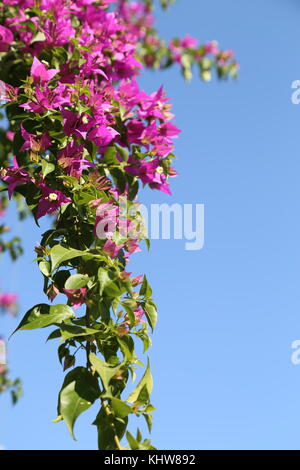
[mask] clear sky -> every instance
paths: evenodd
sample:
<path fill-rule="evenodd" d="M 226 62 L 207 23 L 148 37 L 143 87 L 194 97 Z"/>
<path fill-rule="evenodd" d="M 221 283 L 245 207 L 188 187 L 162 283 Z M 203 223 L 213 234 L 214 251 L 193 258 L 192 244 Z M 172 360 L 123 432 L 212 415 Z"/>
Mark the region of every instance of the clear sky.
<path fill-rule="evenodd" d="M 153 443 L 161 449 L 300 449 L 300 367 L 291 363 L 291 343 L 300 337 L 300 148 L 300 107 L 291 103 L 291 82 L 300 78 L 300 6 L 298 0 L 179 0 L 167 13 L 157 12 L 159 31 L 167 38 L 188 33 L 204 41 L 218 39 L 223 48 L 233 48 L 242 66 L 237 82 L 202 84 L 196 77 L 189 85 L 184 82 L 177 69 L 165 72 L 145 72 L 140 82 L 146 91 L 154 91 L 163 83 L 174 104 L 177 125 L 183 130 L 176 146 L 178 178 L 172 180 L 173 197 L 149 190 L 139 197 L 148 203 L 205 203 L 205 247 L 199 252 L 185 251 L 183 241 L 153 241 L 151 253 L 135 254 L 129 271 L 148 274 L 159 309 L 159 322 L 150 354 L 154 378 L 153 403 L 157 409 L 154 414 Z M 57 394 L 64 378 L 56 354 L 57 343 L 44 343 L 50 329 L 40 331 L 20 332 L 9 341 L 9 356 L 12 375 L 22 377 L 25 395 L 15 407 L 11 407 L 9 396 L 0 397 L 0 444 L 9 449 L 96 449 L 96 430 L 89 424 L 97 411 L 94 407 L 78 419 L 76 426 L 77 442 L 72 441 L 63 423 L 55 424 Z M 42 282 L 33 258 L 32 245 L 40 240 L 40 231 L 31 220 L 18 224 L 11 212 L 8 222 L 14 227 L 14 233 L 25 237 L 25 256 L 13 266 L 4 261 L 0 277 L 2 286 L 20 294 L 20 315 L 34 304 L 47 299 L 41 294 Z M 0 331 L 8 336 L 16 325 L 16 321 L 2 317 Z M 133 419 L 131 429 L 137 426 Z"/>

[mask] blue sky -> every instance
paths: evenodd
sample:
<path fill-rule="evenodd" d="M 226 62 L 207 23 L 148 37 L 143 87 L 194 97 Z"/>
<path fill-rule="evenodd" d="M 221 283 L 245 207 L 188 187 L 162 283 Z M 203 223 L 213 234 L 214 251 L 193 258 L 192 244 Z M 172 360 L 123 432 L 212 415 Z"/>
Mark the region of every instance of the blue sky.
<path fill-rule="evenodd" d="M 150 354 L 154 379 L 153 403 L 156 407 L 152 437 L 154 444 L 161 449 L 300 449 L 300 403 L 299 399 L 300 367 L 291 363 L 291 343 L 300 337 L 300 209 L 299 160 L 300 106 L 291 104 L 292 82 L 300 78 L 299 2 L 295 0 L 210 0 L 180 0 L 167 13 L 157 12 L 157 23 L 162 35 L 168 38 L 189 33 L 203 41 L 217 39 L 223 48 L 233 48 L 241 64 L 238 82 L 202 84 L 196 77 L 189 85 L 185 83 L 176 69 L 162 73 L 146 72 L 139 81 L 146 91 L 154 91 L 163 83 L 174 104 L 176 123 L 183 131 L 176 145 L 178 178 L 172 180 L 173 197 L 149 190 L 140 197 L 144 202 L 205 204 L 205 247 L 199 252 L 185 251 L 183 241 L 153 240 L 151 251 L 135 255 L 129 270 L 139 273 L 146 272 L 152 285 L 159 308 L 159 322 Z M 63 423 L 54 424 L 57 394 L 64 377 L 56 356 L 56 344 L 45 343 L 48 331 L 37 332 L 20 332 L 8 343 L 11 373 L 23 379 L 25 394 L 17 406 L 11 407 L 8 395 L 0 398 L 0 442 L 6 449 L 92 449 L 96 447 L 96 430 L 90 424 L 97 410 L 93 408 L 79 418 L 76 426 L 77 442 L 71 440 Z M 33 259 L 32 245 L 40 240 L 40 231 L 31 220 L 19 224 L 11 210 L 7 221 L 14 229 L 14 234 L 25 236 L 25 256 L 13 266 L 4 259 L 1 276 L 1 286 L 19 292 L 21 313 L 45 298 L 41 294 L 42 282 Z M 8 336 L 16 324 L 14 320 L 2 317 L 1 332 Z"/>

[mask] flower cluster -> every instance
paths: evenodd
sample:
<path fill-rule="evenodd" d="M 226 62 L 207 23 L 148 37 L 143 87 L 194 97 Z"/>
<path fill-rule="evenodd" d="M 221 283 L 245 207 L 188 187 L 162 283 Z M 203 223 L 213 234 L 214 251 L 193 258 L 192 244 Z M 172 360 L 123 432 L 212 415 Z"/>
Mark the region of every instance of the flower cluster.
<path fill-rule="evenodd" d="M 138 189 L 143 185 L 170 195 L 170 179 L 177 174 L 173 166 L 174 142 L 180 131 L 173 122 L 172 107 L 163 87 L 149 95 L 138 86 L 137 77 L 144 66 L 165 68 L 176 62 L 180 65 L 185 77 L 190 79 L 193 65 L 199 65 L 203 80 L 207 80 L 214 68 L 220 77 L 234 76 L 238 67 L 231 52 L 220 50 L 215 42 L 201 46 L 191 37 L 171 41 L 168 45 L 159 38 L 154 28 L 152 1 L 94 0 L 3 0 L 0 10 L 3 21 L 0 30 L 0 94 L 10 127 L 1 133 L 0 158 L 3 163 L 0 176 L 9 196 L 23 197 L 37 224 L 42 217 L 52 214 L 53 227 L 44 233 L 40 244 L 36 249 L 38 266 L 44 278 L 44 292 L 52 302 L 61 294 L 66 304 L 38 304 L 27 313 L 17 329 L 31 329 L 52 325 L 56 328 L 48 338 L 61 338 L 58 354 L 65 370 L 72 368 L 66 377 L 59 395 L 58 420 L 63 419 L 72 435 L 76 417 L 72 410 L 80 398 L 82 412 L 100 397 L 101 407 L 94 424 L 98 427 L 99 447 L 103 449 L 122 449 L 120 442 L 127 428 L 128 415 L 144 416 L 150 431 L 152 426 L 150 396 L 152 385 L 149 363 L 139 384 L 125 400 L 120 397 L 139 361 L 134 350 L 134 339 L 141 340 L 145 352 L 151 344 L 148 328 L 154 329 L 157 318 L 156 306 L 152 298 L 152 290 L 145 275 L 132 277 L 126 269 L 131 254 L 140 251 L 140 241 L 147 240 L 137 200 Z M 139 432 L 136 440 L 127 432 L 130 447 L 137 449 L 151 449 L 150 440 L 141 441 Z M 87 366 L 75 366 L 78 349 L 86 350 Z M 0 303 L 8 305 L 12 298 L 0 296 Z M 73 308 L 84 313 L 76 318 Z M 162 0 L 165 7 L 170 0 Z M 71 382 L 73 391 L 68 392 Z"/>
<path fill-rule="evenodd" d="M 4 293 L 0 293 L 0 309 L 9 313 L 13 315 L 15 315 L 16 311 L 16 304 L 17 296 L 16 294 Z"/>

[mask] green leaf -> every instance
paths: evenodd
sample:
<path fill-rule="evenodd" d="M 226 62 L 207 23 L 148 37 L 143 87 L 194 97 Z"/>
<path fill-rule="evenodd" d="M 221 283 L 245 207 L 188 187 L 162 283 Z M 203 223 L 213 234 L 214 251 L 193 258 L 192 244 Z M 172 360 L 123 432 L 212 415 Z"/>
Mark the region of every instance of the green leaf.
<path fill-rule="evenodd" d="M 107 392 L 109 388 L 109 383 L 110 381 L 116 374 L 119 370 L 121 366 L 121 364 L 118 365 L 114 367 L 111 366 L 105 362 L 101 360 L 93 353 L 89 354 L 89 359 L 92 365 L 95 369 L 100 377 L 104 388 Z"/>
<path fill-rule="evenodd" d="M 116 143 L 114 144 L 118 152 L 118 153 L 121 157 L 123 161 L 127 162 L 129 157 L 129 153 L 127 149 L 123 147 Z"/>
<path fill-rule="evenodd" d="M 128 335 L 126 335 L 126 336 L 118 338 L 117 339 L 118 342 L 120 346 L 126 360 L 131 361 L 133 357 L 134 347 L 134 343 L 132 337 Z"/>
<path fill-rule="evenodd" d="M 131 407 L 121 400 L 113 397 L 112 399 L 111 397 L 111 404 L 115 415 L 121 418 L 124 418 L 129 415 L 128 414 L 132 413 L 132 411 Z"/>
<path fill-rule="evenodd" d="M 132 435 L 128 430 L 126 433 L 126 437 L 130 446 L 131 450 L 139 450 L 139 444 L 135 438 Z"/>
<path fill-rule="evenodd" d="M 126 401 L 133 403 L 137 401 L 138 397 L 144 386 L 146 387 L 148 394 L 149 395 L 150 395 L 152 391 L 153 383 L 152 377 L 150 369 L 150 363 L 148 358 L 148 362 L 146 370 L 143 376 L 137 386 L 129 396 Z"/>
<path fill-rule="evenodd" d="M 70 338 L 75 337 L 85 336 L 99 334 L 99 330 L 97 330 L 90 328 L 84 328 L 74 325 L 67 325 L 63 324 L 60 329 L 61 331 L 61 340 L 64 341 Z"/>
<path fill-rule="evenodd" d="M 46 161 L 47 160 L 43 160 L 42 163 L 42 174 L 44 179 L 47 175 L 55 170 L 55 165 Z"/>
<path fill-rule="evenodd" d="M 152 426 L 152 415 L 150 414 L 142 413 L 146 421 L 148 428 L 148 429 L 151 434 Z"/>
<path fill-rule="evenodd" d="M 151 301 L 147 301 L 146 303 L 145 301 L 144 308 L 145 314 L 147 318 L 149 324 L 153 332 L 155 326 L 157 322 L 157 312 L 156 305 Z"/>
<path fill-rule="evenodd" d="M 63 420 L 62 416 L 60 414 L 58 417 L 57 415 L 57 418 L 56 418 L 50 422 L 54 423 L 57 423 Z"/>
<path fill-rule="evenodd" d="M 130 327 L 134 326 L 136 321 L 135 315 L 132 307 L 125 301 L 121 302 L 121 304 L 124 308 L 129 319 L 130 323 Z"/>
<path fill-rule="evenodd" d="M 56 268 L 58 266 L 62 263 L 66 261 L 77 257 L 86 255 L 86 252 L 78 250 L 66 248 L 61 246 L 62 245 L 56 245 L 51 249 L 50 254 L 50 256 L 52 264 L 52 270 L 53 272 Z"/>
<path fill-rule="evenodd" d="M 67 280 L 65 284 L 65 288 L 68 289 L 79 289 L 84 287 L 88 284 L 89 280 L 89 276 L 81 274 L 73 274 L 75 275 L 71 275 Z"/>
<path fill-rule="evenodd" d="M 62 270 L 58 271 L 54 274 L 52 276 L 53 281 L 60 291 L 63 289 L 67 280 L 70 276 L 70 271 L 68 270 L 60 269 Z"/>
<path fill-rule="evenodd" d="M 116 450 L 115 436 L 115 432 L 120 442 L 125 433 L 128 421 L 128 417 L 122 418 L 114 418 L 113 414 L 107 415 L 105 411 L 103 406 L 102 406 L 93 424 L 97 426 L 98 430 L 98 446 L 100 450 Z"/>
<path fill-rule="evenodd" d="M 150 398 L 147 387 L 145 384 L 139 393 L 138 398 L 137 396 L 136 402 L 140 404 L 148 404 L 150 399 Z"/>
<path fill-rule="evenodd" d="M 139 292 L 140 296 L 142 296 L 146 298 L 148 298 L 152 296 L 152 290 L 150 285 L 148 282 L 146 275 L 144 275 L 143 281 Z"/>
<path fill-rule="evenodd" d="M 109 146 L 106 150 L 103 157 L 104 162 L 108 164 L 115 164 L 113 165 L 119 164 L 119 163 L 116 157 L 116 150 L 113 146 Z"/>
<path fill-rule="evenodd" d="M 45 34 L 41 31 L 39 31 L 31 40 L 30 42 L 32 43 L 36 41 L 45 41 L 46 39 L 46 38 Z"/>
<path fill-rule="evenodd" d="M 140 445 L 139 450 L 156 450 L 156 448 L 152 445 L 150 440 L 149 439 L 145 439 Z"/>
<path fill-rule="evenodd" d="M 44 274 L 47 278 L 50 274 L 51 270 L 50 263 L 47 261 L 41 261 L 39 264 L 39 268 L 43 275 Z"/>
<path fill-rule="evenodd" d="M 79 415 L 88 409 L 100 395 L 100 391 L 97 379 L 84 367 L 77 367 L 68 373 L 65 379 L 59 394 L 58 409 L 58 415 L 62 416 L 70 433 L 75 441 L 73 430 L 75 422 Z"/>
<path fill-rule="evenodd" d="M 111 278 L 109 277 L 108 270 L 104 269 L 105 268 L 100 267 L 98 271 L 98 277 L 100 284 L 100 295 L 103 295 L 104 290 L 107 285 L 111 282 Z"/>
<path fill-rule="evenodd" d="M 61 337 L 61 333 L 59 328 L 57 329 L 56 329 L 51 332 L 46 340 L 46 342 L 50 340 L 59 338 Z"/>
<path fill-rule="evenodd" d="M 115 281 L 116 279 L 116 274 L 104 268 L 100 267 L 98 271 L 98 277 L 100 284 L 100 296 L 102 296 L 104 292 L 107 296 L 112 297 L 117 297 L 121 295 L 121 293 L 120 289 L 116 283 Z"/>
<path fill-rule="evenodd" d="M 34 22 L 30 20 L 24 20 L 26 21 L 22 21 L 22 23 L 20 24 L 26 26 L 33 34 L 36 30 L 36 26 Z"/>
<path fill-rule="evenodd" d="M 139 188 L 139 184 L 138 180 L 129 185 L 128 198 L 130 201 L 134 200 L 138 192 Z M 128 180 L 128 176 L 127 174 L 127 178 Z"/>
<path fill-rule="evenodd" d="M 73 311 L 68 305 L 60 304 L 52 306 L 45 304 L 38 304 L 31 309 L 27 312 L 18 326 L 14 332 L 20 330 L 30 330 L 39 328 L 43 328 L 52 324 L 62 323 L 64 321 L 68 321 L 75 316 Z"/>
<path fill-rule="evenodd" d="M 126 180 L 124 172 L 120 169 L 116 167 L 114 168 L 112 168 L 109 170 L 113 178 L 114 182 L 119 190 L 121 194 L 125 191 L 126 187 Z"/>

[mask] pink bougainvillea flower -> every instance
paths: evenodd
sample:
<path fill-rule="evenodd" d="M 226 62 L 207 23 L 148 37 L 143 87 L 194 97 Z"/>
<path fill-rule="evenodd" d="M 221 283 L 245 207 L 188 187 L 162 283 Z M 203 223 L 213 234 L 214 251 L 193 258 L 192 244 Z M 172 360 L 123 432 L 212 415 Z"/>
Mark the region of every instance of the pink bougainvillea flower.
<path fill-rule="evenodd" d="M 112 237 L 114 232 L 116 229 L 118 221 L 119 209 L 118 207 L 109 202 L 99 204 L 96 210 L 96 219 L 94 231 L 98 238 L 103 239 Z"/>
<path fill-rule="evenodd" d="M 162 167 L 160 166 L 160 162 L 158 158 L 151 161 L 137 162 L 137 164 L 132 166 L 126 166 L 125 169 L 128 172 L 139 177 L 144 184 L 148 183 L 152 189 L 157 189 L 167 194 L 171 195 L 168 183 L 166 181 L 166 176 L 164 175 Z"/>
<path fill-rule="evenodd" d="M 157 159 L 150 161 L 139 161 L 134 165 L 125 167 L 125 170 L 131 174 L 139 176 L 143 183 L 148 183 L 153 181 L 155 172 L 159 165 L 159 161 L 160 160 Z"/>
<path fill-rule="evenodd" d="M 114 70 L 111 75 L 111 78 L 114 80 L 129 79 L 133 77 L 138 74 L 138 70 L 143 68 L 142 64 L 131 54 L 127 54 L 123 56 L 120 55 L 114 63 Z"/>
<path fill-rule="evenodd" d="M 15 88 L 8 84 L 0 80 L 0 100 L 9 101 L 13 102 L 17 101 L 17 97 L 19 89 L 20 88 Z"/>
<path fill-rule="evenodd" d="M 117 327 L 118 336 L 122 337 L 122 336 L 126 335 L 129 331 L 129 326 L 126 322 L 121 324 Z"/>
<path fill-rule="evenodd" d="M 139 275 L 133 278 L 131 278 L 131 282 L 133 287 L 135 287 L 141 284 L 142 283 L 143 275 Z"/>
<path fill-rule="evenodd" d="M 48 187 L 43 183 L 40 186 L 42 190 L 42 195 L 39 202 L 36 214 L 36 218 L 38 219 L 43 216 L 47 214 L 53 213 L 59 209 L 61 205 L 66 203 L 71 202 L 71 199 L 67 198 L 63 193 L 58 190 L 54 190 Z"/>
<path fill-rule="evenodd" d="M 130 278 L 131 272 L 123 271 L 122 272 L 121 271 L 119 275 L 120 279 L 121 279 L 125 281 L 129 280 Z"/>
<path fill-rule="evenodd" d="M 50 20 L 46 20 L 42 29 L 43 33 L 45 34 L 47 46 L 62 46 L 68 43 L 70 37 L 74 37 L 75 31 L 71 24 L 71 18 L 67 18 L 62 15 L 54 22 Z"/>
<path fill-rule="evenodd" d="M 32 181 L 32 179 L 26 170 L 20 169 L 17 163 L 16 159 L 15 158 L 14 165 L 6 168 L 3 168 L 0 173 L 0 177 L 4 182 L 8 184 L 8 193 L 10 199 L 17 185 Z"/>
<path fill-rule="evenodd" d="M 107 147 L 114 138 L 115 137 L 120 134 L 116 130 L 109 126 L 99 126 L 95 128 L 89 133 L 89 139 L 94 141 L 97 146 L 103 149 L 103 148 Z"/>
<path fill-rule="evenodd" d="M 144 315 L 144 311 L 139 305 L 138 307 L 133 310 L 133 311 L 135 318 L 135 323 L 137 326 L 140 322 L 141 323 L 143 315 Z M 125 318 L 125 324 L 130 324 L 130 321 L 128 316 L 126 313 Z"/>
<path fill-rule="evenodd" d="M 51 142 L 50 136 L 47 132 L 39 135 L 36 135 L 28 133 L 24 128 L 22 124 L 21 124 L 20 128 L 21 130 L 21 134 L 24 140 L 25 141 L 23 145 L 20 149 L 20 151 L 31 150 L 31 151 L 36 153 L 43 152 L 50 146 Z"/>
<path fill-rule="evenodd" d="M 88 103 L 91 107 L 93 111 L 93 114 L 95 118 L 94 122 L 98 124 L 99 124 L 104 121 L 106 121 L 105 115 L 104 113 L 112 109 L 114 107 L 113 106 L 110 102 L 106 100 L 105 95 L 104 93 L 100 92 L 98 87 L 94 86 L 96 87 L 91 87 L 90 94 L 88 98 Z M 91 85 L 95 83 L 91 82 Z"/>
<path fill-rule="evenodd" d="M 4 310 L 6 310 L 13 315 L 16 313 L 16 307 L 17 295 L 15 294 L 4 293 L 0 293 L 0 308 Z"/>
<path fill-rule="evenodd" d="M 74 134 L 77 128 L 77 126 L 81 124 L 80 116 L 78 114 L 74 113 L 71 111 L 66 109 L 62 109 L 61 114 L 62 112 L 64 127 L 64 132 L 68 135 Z M 86 134 L 82 137 L 86 138 Z M 82 136 L 81 134 L 78 136 Z"/>
<path fill-rule="evenodd" d="M 152 152 L 155 152 L 155 154 L 162 157 L 168 155 L 173 149 L 173 138 L 176 138 L 180 130 L 175 126 L 169 122 L 164 123 L 158 126 L 154 120 L 151 124 L 146 127 L 141 136 L 140 142 L 148 149 L 150 145 L 154 145 L 153 146 Z"/>
<path fill-rule="evenodd" d="M 125 248 L 130 254 L 138 252 L 142 251 L 141 250 L 139 247 L 139 246 L 136 239 L 130 239 L 126 242 L 125 246 Z"/>
<path fill-rule="evenodd" d="M 168 176 L 170 177 L 174 177 L 178 175 L 178 173 L 175 169 L 174 167 L 170 166 L 168 170 Z"/>
<path fill-rule="evenodd" d="M 62 113 L 64 125 L 64 132 L 68 135 L 73 135 L 79 138 L 81 137 L 85 140 L 87 135 L 93 124 L 87 117 L 88 122 L 84 123 L 83 124 L 81 116 L 67 109 L 62 109 L 61 113 Z"/>
<path fill-rule="evenodd" d="M 149 183 L 149 187 L 152 189 L 156 189 L 166 194 L 171 195 L 172 195 L 169 185 L 166 181 L 166 176 L 163 174 L 158 174 L 156 178 L 159 181 L 154 181 L 151 183 Z"/>
<path fill-rule="evenodd" d="M 61 84 L 53 90 L 51 90 L 46 86 L 42 89 L 36 85 L 34 101 L 31 101 L 19 106 L 21 107 L 35 113 L 42 113 L 47 112 L 48 109 L 55 109 L 60 108 L 64 105 L 70 105 L 70 91 L 65 85 Z"/>
<path fill-rule="evenodd" d="M 86 300 L 87 288 L 73 289 L 65 289 L 64 287 L 63 291 L 67 296 L 71 306 L 72 306 L 76 309 L 86 302 Z"/>
<path fill-rule="evenodd" d="M 172 138 L 177 137 L 181 130 L 173 124 L 169 122 L 168 123 L 164 123 L 159 126 L 158 129 L 158 136 L 165 138 L 174 137 Z"/>
<path fill-rule="evenodd" d="M 154 118 L 158 118 L 164 120 L 170 120 L 175 116 L 169 112 L 172 106 L 165 103 L 170 99 L 165 97 L 165 93 L 162 85 L 158 91 L 151 94 L 150 96 L 143 92 L 143 98 L 140 103 L 140 108 L 138 111 L 138 115 L 143 119 Z"/>
<path fill-rule="evenodd" d="M 14 38 L 14 37 L 11 31 L 7 28 L 1 25 L 0 26 L 0 52 L 6 52 L 8 49 L 10 44 L 13 42 Z"/>
<path fill-rule="evenodd" d="M 80 179 L 83 170 L 89 167 L 95 167 L 95 165 L 87 160 L 82 158 L 82 153 L 84 146 L 82 145 L 78 146 L 75 141 L 71 141 L 73 142 L 67 144 L 67 146 L 60 151 L 58 155 L 58 163 L 63 167 L 67 174 L 76 178 Z"/>
<path fill-rule="evenodd" d="M 103 251 L 107 253 L 111 258 L 115 258 L 118 254 L 121 248 L 123 248 L 124 245 L 123 244 L 119 245 L 116 245 L 112 240 L 108 239 L 104 245 L 103 247 Z"/>
<path fill-rule="evenodd" d="M 31 76 L 33 79 L 35 84 L 43 86 L 44 85 L 54 77 L 59 71 L 58 69 L 47 69 L 44 64 L 39 61 L 35 56 L 31 67 Z"/>
<path fill-rule="evenodd" d="M 210 54 L 217 55 L 219 52 L 218 46 L 218 42 L 216 41 L 212 41 L 207 43 L 204 45 L 205 52 L 206 54 Z"/>
<path fill-rule="evenodd" d="M 193 48 L 198 45 L 198 40 L 195 38 L 189 35 L 186 35 L 182 40 L 181 38 L 180 43 L 181 47 L 186 48 Z"/>
<path fill-rule="evenodd" d="M 144 132 L 146 127 L 142 121 L 132 119 L 128 124 L 127 127 L 127 138 L 129 143 L 136 144 L 141 144 L 142 142 L 143 134 Z"/>
<path fill-rule="evenodd" d="M 135 316 L 136 322 L 137 324 L 141 322 L 142 316 L 143 318 L 144 313 L 143 309 L 140 307 L 136 308 L 138 309 L 133 310 Z"/>
<path fill-rule="evenodd" d="M 102 202 L 103 198 L 99 198 L 97 199 L 92 200 L 89 202 L 89 206 L 93 209 L 96 209 L 100 204 Z"/>
<path fill-rule="evenodd" d="M 103 70 L 99 68 L 99 62 L 104 62 L 101 59 L 102 54 L 90 54 L 87 58 L 86 62 L 83 65 L 81 69 L 81 73 L 86 76 L 95 74 L 103 76 L 106 80 L 109 80 L 108 76 L 107 76 Z M 104 60 L 104 55 L 103 58 Z"/>
<path fill-rule="evenodd" d="M 118 96 L 120 104 L 130 110 L 136 105 L 144 98 L 144 94 L 140 91 L 137 81 L 135 80 L 128 81 L 122 80 L 119 87 L 118 92 Z"/>
<path fill-rule="evenodd" d="M 129 219 L 125 217 L 125 214 L 120 217 L 118 221 L 118 226 L 119 232 L 122 237 L 126 238 L 129 236 L 134 236 L 137 232 L 135 225 L 132 220 Z"/>
<path fill-rule="evenodd" d="M 15 134 L 15 133 L 11 131 L 7 131 L 5 135 L 6 135 L 7 139 L 12 142 L 13 142 Z"/>

